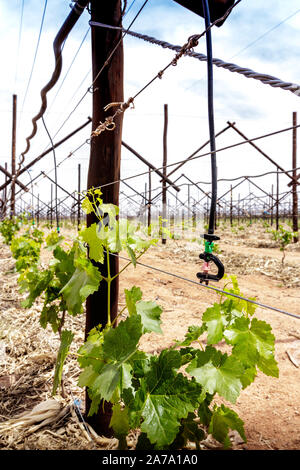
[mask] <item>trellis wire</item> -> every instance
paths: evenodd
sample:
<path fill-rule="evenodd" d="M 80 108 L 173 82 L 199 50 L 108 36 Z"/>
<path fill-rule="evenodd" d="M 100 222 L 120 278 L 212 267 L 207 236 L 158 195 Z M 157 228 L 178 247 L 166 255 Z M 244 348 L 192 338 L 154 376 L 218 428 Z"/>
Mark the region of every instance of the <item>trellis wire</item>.
<path fill-rule="evenodd" d="M 214 291 L 220 294 L 224 294 L 256 305 L 262 308 L 268 309 L 296 318 L 300 320 L 300 316 L 286 311 L 281 309 L 264 304 L 251 299 L 246 298 L 242 296 L 207 285 L 206 285 L 188 278 L 175 274 L 147 264 L 136 261 L 136 264 L 146 268 L 154 270 L 166 275 L 178 278 L 179 279 L 193 284 L 199 287 L 203 287 Z M 117 257 L 117 256 L 121 259 L 130 262 L 132 261 L 129 258 L 110 252 L 110 254 Z"/>
<path fill-rule="evenodd" d="M 300 97 L 300 85 L 293 83 L 284 81 L 276 77 L 266 74 L 256 72 L 248 68 L 242 67 L 233 63 L 226 62 L 217 58 L 213 58 L 213 63 L 215 66 L 223 68 L 232 72 L 241 74 L 247 78 L 251 78 L 260 81 L 264 84 L 276 88 L 281 88 L 284 90 L 289 91 Z M 147 35 L 136 32 L 130 31 L 120 27 L 111 26 L 103 23 L 90 21 L 89 25 L 94 26 L 112 29 L 117 29 L 127 33 L 129 35 L 174 51 L 179 52 L 182 46 L 174 45 L 166 41 L 163 41 Z M 197 53 L 191 50 L 187 50 L 184 55 L 192 57 L 201 61 L 207 61 L 207 56 L 201 53 Z"/>

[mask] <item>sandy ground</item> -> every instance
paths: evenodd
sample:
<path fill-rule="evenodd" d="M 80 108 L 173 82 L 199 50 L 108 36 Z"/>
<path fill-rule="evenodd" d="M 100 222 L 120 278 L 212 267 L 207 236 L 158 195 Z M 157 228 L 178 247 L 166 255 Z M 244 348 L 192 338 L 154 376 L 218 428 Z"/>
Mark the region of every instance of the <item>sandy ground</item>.
<path fill-rule="evenodd" d="M 10 271 L 14 264 L 7 246 L 1 245 L 0 253 L 0 423 L 32 409 L 36 404 L 51 397 L 51 384 L 58 342 L 56 336 L 49 330 L 42 330 L 38 321 L 40 304 L 27 311 L 20 308 L 21 297 L 16 288 L 17 274 Z M 242 392 L 235 405 L 218 400 L 233 408 L 244 422 L 247 441 L 245 445 L 235 436 L 233 440 L 234 449 L 263 450 L 300 450 L 300 322 L 296 318 L 259 307 L 256 312 L 257 317 L 270 323 L 276 342 L 275 352 L 280 374 L 278 379 L 259 374 L 254 383 Z M 281 265 L 282 254 L 262 225 L 256 225 L 239 232 L 228 227 L 219 229 L 219 257 L 224 262 L 227 274 L 235 274 L 238 278 L 240 288 L 245 296 L 256 297 L 257 301 L 300 315 L 300 243 L 288 247 L 284 265 Z M 152 334 L 146 335 L 141 346 L 146 352 L 155 352 L 171 345 L 175 339 L 183 338 L 188 326 L 201 323 L 201 316 L 205 309 L 218 299 L 218 294 L 198 285 L 140 266 L 129 268 L 120 280 L 120 309 L 124 301 L 123 290 L 136 285 L 141 287 L 144 300 L 156 300 L 163 308 L 162 321 L 163 336 Z M 71 358 L 67 360 L 64 377 L 64 391 L 60 404 L 68 408 L 58 423 L 45 425 L 35 431 L 18 428 L 0 437 L 0 448 L 5 449 L 101 449 L 116 448 L 115 440 L 90 440 L 72 406 L 74 399 L 84 400 L 84 395 L 75 382 L 79 373 L 76 361 Z M 194 280 L 202 265 L 198 257 L 202 249 L 191 234 L 185 233 L 185 239 L 167 241 L 166 245 L 159 243 L 145 254 L 141 260 L 145 264 Z M 74 351 L 83 339 L 84 316 L 74 319 L 76 333 Z M 224 283 L 211 284 L 222 289 Z"/>

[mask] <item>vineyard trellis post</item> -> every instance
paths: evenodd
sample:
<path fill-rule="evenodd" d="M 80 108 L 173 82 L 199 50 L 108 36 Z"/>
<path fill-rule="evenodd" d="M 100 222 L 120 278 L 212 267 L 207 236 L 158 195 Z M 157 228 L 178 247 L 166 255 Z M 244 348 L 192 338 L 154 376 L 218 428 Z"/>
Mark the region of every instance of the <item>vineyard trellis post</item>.
<path fill-rule="evenodd" d="M 297 127 L 296 129 L 297 123 L 297 112 L 293 112 L 293 151 L 292 158 L 293 178 L 294 178 L 292 186 L 292 191 L 293 205 L 292 209 L 293 219 L 293 232 L 296 233 L 298 232 L 298 204 L 297 185 L 296 181 L 297 177 L 297 170 L 296 172 L 297 164 Z M 294 243 L 297 243 L 299 238 L 296 234 L 293 238 Z"/>
<path fill-rule="evenodd" d="M 148 172 L 148 235 L 151 236 L 151 209 L 152 201 L 151 203 L 152 193 L 152 186 L 151 175 L 151 171 L 149 167 Z"/>
<path fill-rule="evenodd" d="M 271 202 L 270 200 L 271 206 L 271 226 L 273 226 L 274 209 L 273 205 L 274 195 L 274 186 L 272 183 L 271 194 Z"/>
<path fill-rule="evenodd" d="M 163 141 L 163 174 L 166 178 L 167 172 L 167 142 L 168 120 L 168 105 L 164 103 L 164 118 Z M 162 229 L 166 227 L 167 207 L 167 188 L 165 179 L 163 179 L 162 186 Z M 166 231 L 162 230 L 162 244 L 166 244 L 166 237 L 165 232 Z"/>
<path fill-rule="evenodd" d="M 92 127 L 93 131 L 106 119 L 105 106 L 111 103 L 124 101 L 123 90 L 123 46 L 121 33 L 119 30 L 102 28 L 92 28 L 91 34 L 92 42 L 92 71 L 93 81 L 92 92 L 93 106 Z M 120 180 L 120 172 L 122 124 L 122 113 L 115 118 L 116 127 L 113 132 L 104 132 L 99 136 L 91 138 L 89 167 L 88 171 L 87 188 L 101 187 L 103 202 L 119 205 L 119 183 L 106 185 L 110 182 Z M 85 338 L 91 329 L 100 324 L 105 327 L 107 320 L 107 304 L 108 300 L 107 291 L 100 286 L 99 290 L 88 297 L 86 304 L 86 315 Z M 122 22 L 121 0 L 112 0 L 108 2 L 100 2 L 96 0 L 91 0 L 90 4 L 91 10 L 91 20 L 120 27 Z M 89 423 L 99 435 L 112 436 L 112 431 L 109 426 L 111 418 L 111 406 L 107 403 L 102 403 L 97 414 L 87 418 Z M 111 299 L 110 304 L 112 321 L 116 318 L 118 311 L 118 304 L 119 284 L 117 276 L 111 284 Z M 111 278 L 119 272 L 119 256 L 109 256 Z M 100 271 L 103 276 L 107 276 L 107 259 L 104 264 L 93 262 Z M 87 227 L 99 221 L 93 213 L 87 215 Z M 86 391 L 86 414 L 88 414 L 91 401 Z"/>
<path fill-rule="evenodd" d="M 80 202 L 81 183 L 81 165 L 79 162 L 78 167 L 78 188 L 77 205 L 77 225 L 79 231 L 81 221 L 80 218 L 81 207 Z"/>
<path fill-rule="evenodd" d="M 277 168 L 277 176 L 276 183 L 277 181 L 276 190 L 276 201 L 277 199 L 276 206 L 276 229 L 278 232 L 279 228 L 279 171 Z"/>
<path fill-rule="evenodd" d="M 51 195 L 50 208 L 50 226 L 52 230 L 53 224 L 53 184 L 51 184 L 51 192 L 50 197 Z"/>
<path fill-rule="evenodd" d="M 12 147 L 11 172 L 12 176 L 11 191 L 11 216 L 12 218 L 15 214 L 15 184 L 16 162 L 16 129 L 17 107 L 17 97 L 14 93 L 13 98 L 13 103 L 12 124 Z"/>
<path fill-rule="evenodd" d="M 5 186 L 4 191 L 4 216 L 6 216 L 7 206 L 7 186 Z M 6 172 L 8 168 L 8 165 L 6 161 L 5 163 L 5 168 Z M 5 173 L 5 184 L 7 181 L 7 176 Z"/>
<path fill-rule="evenodd" d="M 232 186 L 231 184 L 230 195 L 230 224 L 232 227 L 233 223 L 233 201 L 232 190 Z"/>
<path fill-rule="evenodd" d="M 39 226 L 40 210 L 40 195 L 38 194 L 37 208 L 37 212 L 36 216 L 37 220 L 37 226 Z"/>

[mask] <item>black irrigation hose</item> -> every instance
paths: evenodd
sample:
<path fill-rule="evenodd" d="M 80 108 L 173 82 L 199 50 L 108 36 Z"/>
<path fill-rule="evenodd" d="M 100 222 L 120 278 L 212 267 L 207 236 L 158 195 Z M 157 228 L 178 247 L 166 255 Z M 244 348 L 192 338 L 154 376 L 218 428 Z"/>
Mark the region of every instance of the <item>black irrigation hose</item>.
<path fill-rule="evenodd" d="M 205 19 L 206 35 L 207 59 L 207 68 L 208 90 L 208 112 L 209 130 L 210 138 L 211 160 L 212 189 L 211 194 L 211 203 L 209 219 L 208 234 L 214 234 L 214 230 L 217 198 L 217 177 L 216 154 L 215 132 L 214 119 L 213 83 L 213 67 L 212 44 L 212 40 L 210 24 L 210 13 L 208 4 L 208 0 L 202 0 L 203 10 Z"/>

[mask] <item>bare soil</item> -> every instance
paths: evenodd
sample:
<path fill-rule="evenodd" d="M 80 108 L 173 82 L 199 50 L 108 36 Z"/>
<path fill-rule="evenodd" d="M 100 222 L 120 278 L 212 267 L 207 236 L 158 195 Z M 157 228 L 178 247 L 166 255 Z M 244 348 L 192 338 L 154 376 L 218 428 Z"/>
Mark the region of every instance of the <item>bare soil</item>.
<path fill-rule="evenodd" d="M 51 389 L 58 339 L 49 329 L 44 330 L 40 327 L 38 319 L 41 307 L 39 303 L 27 311 L 20 307 L 21 296 L 17 288 L 17 275 L 13 270 L 14 263 L 7 246 L 1 245 L 0 253 L 0 424 L 32 410 L 35 405 L 51 398 Z M 233 432 L 232 439 L 234 449 L 261 450 L 300 450 L 300 321 L 296 318 L 264 308 L 258 307 L 256 311 L 257 317 L 270 323 L 276 342 L 275 352 L 280 374 L 278 379 L 259 373 L 254 383 L 242 392 L 235 405 L 219 400 L 235 410 L 244 422 L 247 440 L 244 444 Z M 243 295 L 256 298 L 258 302 L 278 308 L 300 316 L 300 243 L 292 245 L 287 250 L 283 266 L 281 262 L 282 254 L 261 223 L 240 231 L 229 228 L 219 228 L 218 233 L 221 238 L 218 255 L 224 263 L 227 275 L 236 274 Z M 189 325 L 200 324 L 202 314 L 208 306 L 219 299 L 218 294 L 203 287 L 143 266 L 129 268 L 120 280 L 120 310 L 124 304 L 123 288 L 130 288 L 134 285 L 140 286 L 145 300 L 155 300 L 163 307 L 162 324 L 164 335 L 147 334 L 140 345 L 147 352 L 157 352 L 171 345 L 175 339 L 183 338 Z M 94 436 L 92 440 L 74 410 L 74 399 L 84 401 L 84 392 L 76 385 L 79 372 L 75 357 L 70 356 L 66 363 L 62 396 L 57 398 L 63 410 L 60 420 L 53 420 L 36 429 L 17 426 L 10 429 L 0 437 L 0 449 L 116 449 L 116 440 Z M 164 245 L 160 242 L 149 250 L 140 261 L 145 264 L 195 281 L 197 272 L 201 270 L 201 263 L 198 256 L 203 249 L 191 234 L 186 233 L 184 239 L 170 240 Z M 84 315 L 70 320 L 75 331 L 74 353 L 83 340 Z M 206 448 L 217 448 L 217 443 L 208 440 Z M 211 285 L 220 288 L 224 286 L 224 281 Z M 130 442 L 134 445 L 134 434 Z M 121 260 L 121 266 L 126 262 Z"/>

